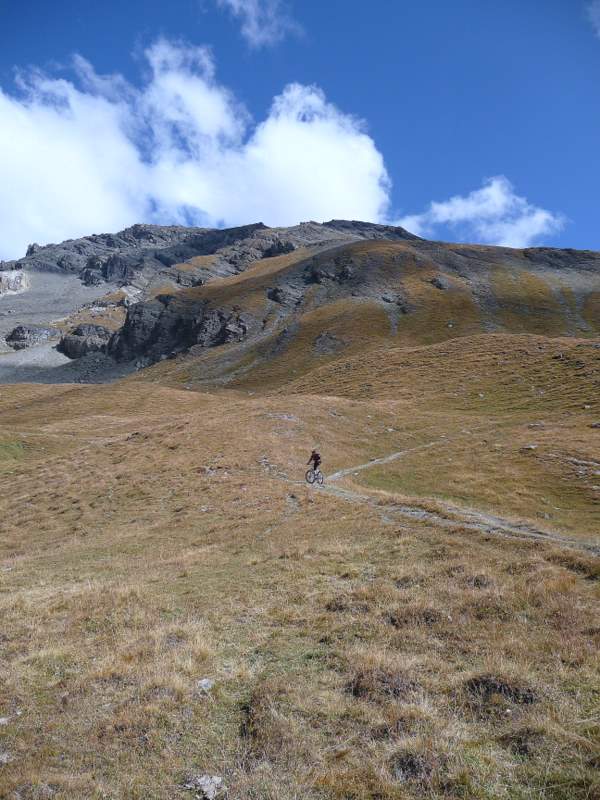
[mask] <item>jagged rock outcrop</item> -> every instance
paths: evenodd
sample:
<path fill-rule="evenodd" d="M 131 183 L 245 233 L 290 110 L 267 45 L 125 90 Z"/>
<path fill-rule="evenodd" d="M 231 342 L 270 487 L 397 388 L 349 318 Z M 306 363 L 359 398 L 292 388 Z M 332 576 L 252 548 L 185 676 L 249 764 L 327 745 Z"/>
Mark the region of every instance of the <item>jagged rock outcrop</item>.
<path fill-rule="evenodd" d="M 109 330 L 102 326 L 91 324 L 81 324 L 68 333 L 63 335 L 57 347 L 58 350 L 71 359 L 77 359 L 92 353 L 105 352 L 112 334 Z"/>
<path fill-rule="evenodd" d="M 107 349 L 108 354 L 118 361 L 142 360 L 143 364 L 149 364 L 184 351 L 193 346 L 212 347 L 234 341 L 241 341 L 256 324 L 249 314 L 242 315 L 235 309 L 211 308 L 206 301 L 192 302 L 183 302 L 175 295 L 160 295 L 154 300 L 133 305 L 129 308 L 125 324 L 111 339 Z"/>
<path fill-rule="evenodd" d="M 60 331 L 56 328 L 32 325 L 19 325 L 12 330 L 5 338 L 6 343 L 14 350 L 20 350 L 28 348 L 60 336 Z"/>
<path fill-rule="evenodd" d="M 157 273 L 168 271 L 174 265 L 198 256 L 215 253 L 218 249 L 234 245 L 258 230 L 266 230 L 265 226 L 259 223 L 226 230 L 218 230 L 177 226 L 135 225 L 116 234 L 98 234 L 47 246 L 30 245 L 24 258 L 3 264 L 2 269 L 9 270 L 22 269 L 77 274 L 89 285 L 102 281 L 112 283 L 127 283 L 138 277 L 142 284 L 146 283 Z"/>

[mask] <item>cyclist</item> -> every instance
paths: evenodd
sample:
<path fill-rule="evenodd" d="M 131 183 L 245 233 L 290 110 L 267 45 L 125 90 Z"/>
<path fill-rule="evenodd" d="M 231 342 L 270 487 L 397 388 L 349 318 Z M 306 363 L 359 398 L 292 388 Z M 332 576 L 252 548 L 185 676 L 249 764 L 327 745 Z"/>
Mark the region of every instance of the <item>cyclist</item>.
<path fill-rule="evenodd" d="M 319 469 L 320 465 L 322 461 L 320 454 L 317 450 L 313 449 L 307 465 L 314 464 L 313 469 L 316 473 Z"/>

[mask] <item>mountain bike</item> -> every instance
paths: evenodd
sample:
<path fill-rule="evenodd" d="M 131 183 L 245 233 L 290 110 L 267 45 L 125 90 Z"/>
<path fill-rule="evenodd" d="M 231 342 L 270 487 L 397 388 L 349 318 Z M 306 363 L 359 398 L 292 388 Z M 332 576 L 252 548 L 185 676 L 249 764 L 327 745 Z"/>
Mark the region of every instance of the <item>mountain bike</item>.
<path fill-rule="evenodd" d="M 322 473 L 318 468 L 315 470 L 311 468 L 306 473 L 305 477 L 307 482 L 312 486 L 315 482 L 319 485 L 323 485 L 324 481 L 324 477 Z"/>

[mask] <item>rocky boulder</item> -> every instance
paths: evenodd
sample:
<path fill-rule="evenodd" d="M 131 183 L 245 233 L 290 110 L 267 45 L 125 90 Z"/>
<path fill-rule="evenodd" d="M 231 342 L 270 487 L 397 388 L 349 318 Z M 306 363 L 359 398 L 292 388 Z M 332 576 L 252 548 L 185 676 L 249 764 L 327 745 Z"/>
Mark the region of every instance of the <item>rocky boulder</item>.
<path fill-rule="evenodd" d="M 9 270 L 0 271 L 0 295 L 7 293 L 14 293 L 23 291 L 28 288 L 29 284 L 27 276 L 25 272 L 21 270 Z M 0 264 L 0 270 L 2 269 Z"/>
<path fill-rule="evenodd" d="M 60 336 L 60 331 L 54 328 L 34 325 L 17 325 L 6 337 L 6 341 L 9 346 L 15 350 L 21 350 L 31 347 Z"/>
<path fill-rule="evenodd" d="M 263 258 L 270 258 L 291 253 L 296 249 L 293 242 L 280 239 L 276 239 L 273 243 L 266 248 L 263 253 Z"/>
<path fill-rule="evenodd" d="M 112 334 L 109 330 L 102 326 L 90 324 L 81 324 L 67 334 L 63 335 L 57 347 L 58 350 L 71 359 L 75 359 L 80 358 L 91 353 L 105 352 Z"/>
<path fill-rule="evenodd" d="M 431 279 L 430 282 L 434 287 L 442 291 L 445 291 L 453 287 L 448 278 L 442 275 L 440 275 Z"/>
<path fill-rule="evenodd" d="M 92 268 L 87 267 L 81 272 L 80 277 L 82 281 L 85 286 L 95 286 L 99 285 L 103 282 L 103 278 L 102 273 Z"/>
<path fill-rule="evenodd" d="M 338 337 L 326 330 L 317 337 L 314 343 L 314 351 L 319 355 L 331 355 L 336 353 L 343 349 L 346 345 L 346 343 Z"/>

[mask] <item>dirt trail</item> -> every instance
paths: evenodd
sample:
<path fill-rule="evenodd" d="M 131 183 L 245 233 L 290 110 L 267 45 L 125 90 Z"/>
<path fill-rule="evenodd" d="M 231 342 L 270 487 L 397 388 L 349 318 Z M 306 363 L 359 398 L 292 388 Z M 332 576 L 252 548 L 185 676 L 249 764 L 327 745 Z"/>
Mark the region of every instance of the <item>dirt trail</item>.
<path fill-rule="evenodd" d="M 453 436 L 442 434 L 438 439 L 395 452 L 379 458 L 374 458 L 365 463 L 344 469 L 338 471 L 327 476 L 328 483 L 339 479 L 365 470 L 375 466 L 390 463 L 412 453 L 442 445 L 446 445 L 453 440 L 465 438 L 465 435 L 472 436 L 477 433 L 484 433 L 489 434 L 501 426 L 487 424 L 472 427 L 470 430 L 464 430 Z"/>
<path fill-rule="evenodd" d="M 375 466 L 389 463 L 411 453 L 448 443 L 449 438 L 444 437 L 437 440 L 408 449 L 396 452 L 384 457 L 373 459 L 366 463 L 339 471 L 328 476 L 328 481 L 334 481 L 340 478 L 348 476 Z"/>
<path fill-rule="evenodd" d="M 477 532 L 514 538 L 539 540 L 600 555 L 600 545 L 589 542 L 570 539 L 556 532 L 543 531 L 523 523 L 512 522 L 503 518 L 474 509 L 439 503 L 447 509 L 447 517 L 443 511 L 433 512 L 419 507 L 399 503 L 381 505 L 375 496 L 332 485 L 337 480 L 378 465 L 389 463 L 413 452 L 447 443 L 449 438 L 445 437 L 431 442 L 401 451 L 349 468 L 344 469 L 327 476 L 325 485 L 321 486 L 319 490 L 353 503 L 367 504 L 375 508 L 377 512 L 385 516 L 393 514 L 414 520 L 428 522 L 445 528 L 460 527 Z"/>
<path fill-rule="evenodd" d="M 521 539 L 534 539 L 563 546 L 586 551 L 600 556 L 600 546 L 589 542 L 570 539 L 554 532 L 541 531 L 522 523 L 515 523 L 472 509 L 464 509 L 452 506 L 448 506 L 448 517 L 441 512 L 427 511 L 419 507 L 402 504 L 379 504 L 375 497 L 339 487 L 326 484 L 317 488 L 323 492 L 339 497 L 350 502 L 370 505 L 379 513 L 385 516 L 398 515 L 414 520 L 431 523 L 446 528 L 461 527 L 475 532 Z"/>

